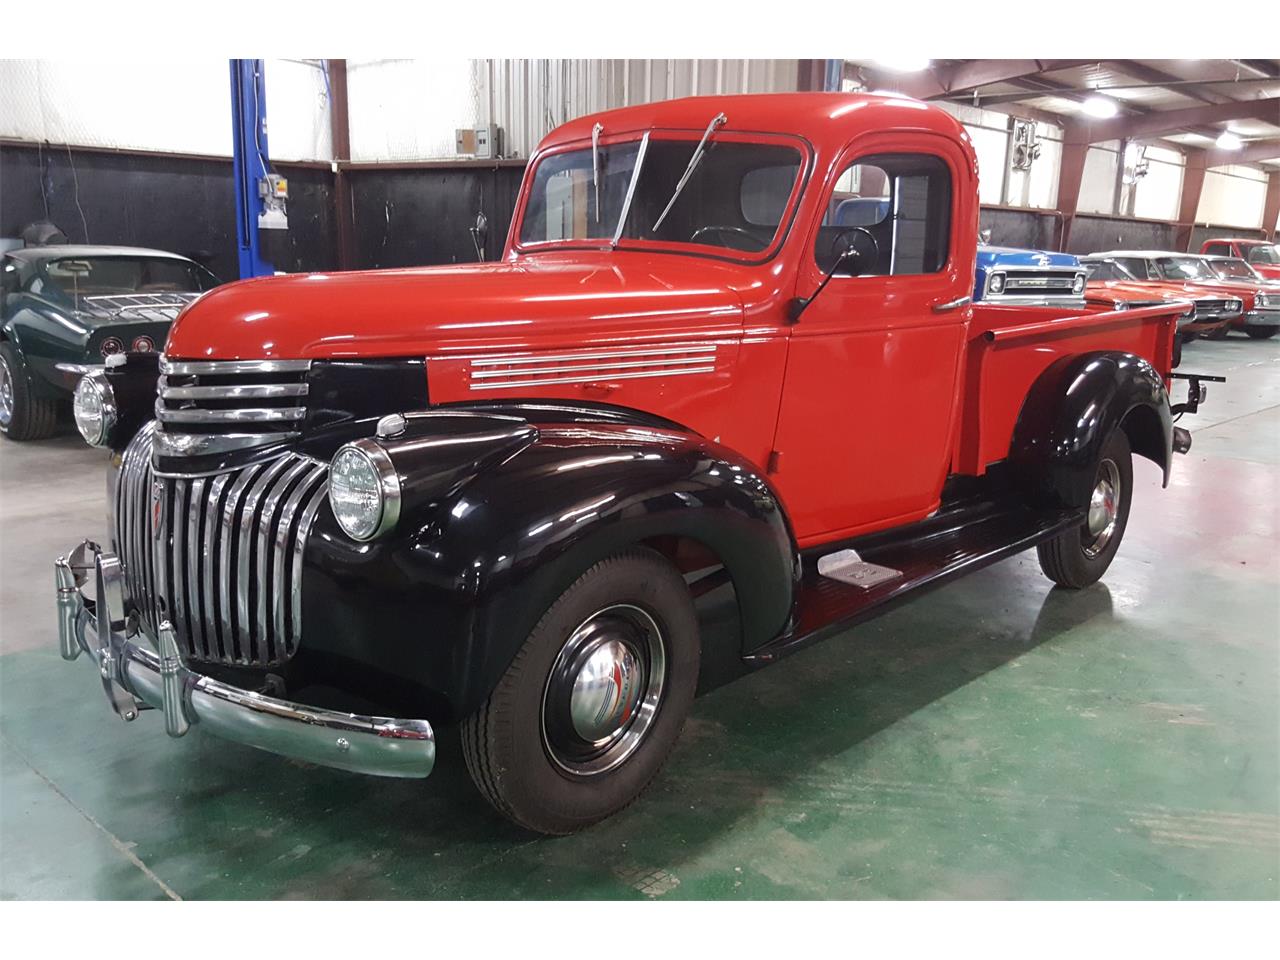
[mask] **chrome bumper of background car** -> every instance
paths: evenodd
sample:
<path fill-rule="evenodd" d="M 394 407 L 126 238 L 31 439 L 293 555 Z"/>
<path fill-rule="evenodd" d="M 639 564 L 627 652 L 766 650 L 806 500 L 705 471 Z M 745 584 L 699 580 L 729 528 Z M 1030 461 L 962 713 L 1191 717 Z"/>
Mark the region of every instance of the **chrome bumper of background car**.
<path fill-rule="evenodd" d="M 1245 323 L 1252 326 L 1280 326 L 1280 307 L 1268 307 L 1252 310 L 1245 314 L 1244 319 Z"/>
<path fill-rule="evenodd" d="M 436 757 L 432 726 L 423 720 L 370 717 L 315 708 L 235 687 L 188 669 L 181 660 L 172 627 L 167 621 L 161 624 L 154 652 L 140 632 L 131 634 L 125 616 L 122 568 L 118 557 L 87 541 L 69 556 L 55 562 L 60 652 L 68 662 L 86 651 L 96 663 L 109 703 L 124 720 L 134 720 L 141 709 L 152 707 L 162 711 L 167 734 L 182 737 L 191 726 L 198 726 L 216 735 L 298 760 L 365 774 L 405 778 L 423 778 L 430 774 Z M 86 599 L 80 588 L 90 573 L 95 579 L 95 600 Z"/>

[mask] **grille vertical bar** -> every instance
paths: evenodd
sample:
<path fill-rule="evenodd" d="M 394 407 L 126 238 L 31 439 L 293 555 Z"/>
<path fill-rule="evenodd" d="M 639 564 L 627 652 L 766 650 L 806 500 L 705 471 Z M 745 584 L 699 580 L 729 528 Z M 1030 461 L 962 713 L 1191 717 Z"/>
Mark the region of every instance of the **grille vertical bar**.
<path fill-rule="evenodd" d="M 144 629 L 154 637 L 161 619 L 169 618 L 188 659 L 247 665 L 275 665 L 295 654 L 302 628 L 302 562 L 309 532 L 327 491 L 327 465 L 291 452 L 274 460 L 206 478 L 156 477 L 151 460 L 155 423 L 142 429 L 123 454 L 114 503 L 114 541 L 123 562 L 130 605 L 137 610 Z"/>

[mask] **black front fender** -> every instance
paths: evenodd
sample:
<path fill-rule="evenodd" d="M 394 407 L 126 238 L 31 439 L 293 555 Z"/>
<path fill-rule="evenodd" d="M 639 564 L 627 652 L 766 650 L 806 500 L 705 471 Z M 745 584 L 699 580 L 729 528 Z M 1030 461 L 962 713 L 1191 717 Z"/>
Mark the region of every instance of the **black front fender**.
<path fill-rule="evenodd" d="M 1172 417 L 1167 393 L 1160 375 L 1147 360 L 1132 354 L 1117 352 L 1096 352 L 1059 359 L 1037 378 L 1026 398 L 1015 427 L 1009 461 L 1020 487 L 1034 500 L 1072 507 L 1087 506 L 1093 486 L 1096 460 L 1108 436 L 1118 425 L 1124 428 L 1134 451 L 1159 465 L 1167 486 L 1172 458 Z"/>
<path fill-rule="evenodd" d="M 371 544 L 355 544 L 338 531 L 327 509 L 320 513 L 308 549 L 307 624 L 325 623 L 316 636 L 309 626 L 303 648 L 372 666 L 383 676 L 397 676 L 435 694 L 437 708 L 452 719 L 468 714 L 489 694 L 536 623 L 555 599 L 596 561 L 633 545 L 661 537 L 685 537 L 702 543 L 721 559 L 732 579 L 740 608 L 746 650 L 782 632 L 791 616 L 797 552 L 781 504 L 762 477 L 737 455 L 690 432 L 616 421 L 532 425 L 476 416 L 475 451 L 443 470 L 420 438 L 383 442 L 394 463 L 417 461 L 403 476 L 407 508 L 395 533 Z M 461 451 L 466 432 L 454 434 L 454 452 Z"/>

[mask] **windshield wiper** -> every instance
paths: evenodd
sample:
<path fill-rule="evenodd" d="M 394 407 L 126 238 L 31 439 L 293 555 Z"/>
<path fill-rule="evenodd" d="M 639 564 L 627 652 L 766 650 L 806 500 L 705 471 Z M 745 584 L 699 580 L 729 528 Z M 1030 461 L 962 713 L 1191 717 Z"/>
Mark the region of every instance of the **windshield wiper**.
<path fill-rule="evenodd" d="M 708 125 L 674 191 L 666 206 L 649 232 L 654 234 L 659 229 L 689 180 L 704 154 L 706 145 L 714 129 L 727 122 L 727 116 L 722 112 L 714 117 Z"/>
<path fill-rule="evenodd" d="M 601 218 L 600 191 L 600 172 L 599 137 L 603 130 L 603 124 L 598 122 L 592 128 L 592 170 L 595 205 L 595 212 L 596 222 L 599 223 Z"/>

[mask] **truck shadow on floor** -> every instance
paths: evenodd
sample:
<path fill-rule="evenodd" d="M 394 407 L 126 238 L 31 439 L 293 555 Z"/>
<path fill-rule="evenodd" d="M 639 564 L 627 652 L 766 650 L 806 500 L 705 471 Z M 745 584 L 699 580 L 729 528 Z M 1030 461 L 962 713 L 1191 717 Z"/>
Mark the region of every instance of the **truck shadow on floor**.
<path fill-rule="evenodd" d="M 1064 640 L 1078 626 L 1115 629 L 1111 595 L 1104 583 L 1080 592 L 1048 589 L 1001 564 L 758 672 L 730 683 L 732 667 L 710 674 L 672 757 L 649 791 L 626 811 L 599 826 L 569 838 L 537 838 L 504 821 L 482 801 L 468 780 L 456 731 L 442 730 L 436 769 L 427 781 L 380 780 L 288 763 L 253 751 L 233 750 L 207 737 L 183 745 L 181 764 L 183 785 L 170 808 L 178 830 L 237 865 L 237 873 L 264 856 L 257 870 L 262 896 L 397 897 L 600 895 L 601 882 L 617 879 L 644 849 L 647 863 L 683 861 L 767 802 L 779 801 L 788 786 L 919 710 L 1047 642 Z M 292 862 L 286 876 L 273 876 L 279 850 L 317 847 L 343 850 L 347 867 L 336 873 L 330 857 Z M 731 636 L 731 610 L 716 622 Z M 528 872 L 542 868 L 539 885 L 529 886 Z M 709 653 L 726 640 L 708 636 Z"/>

